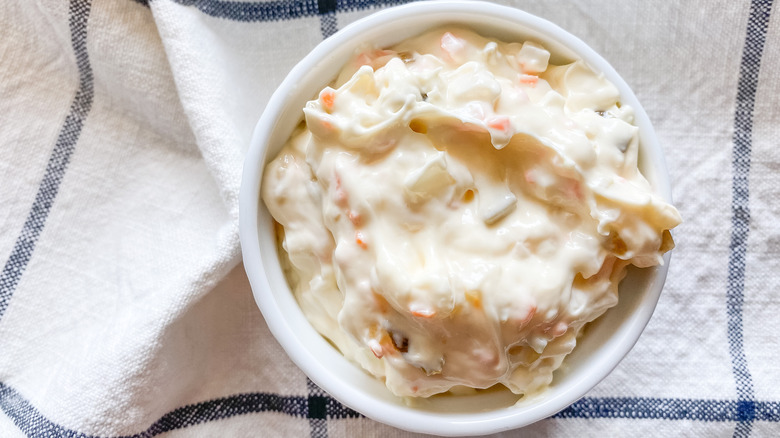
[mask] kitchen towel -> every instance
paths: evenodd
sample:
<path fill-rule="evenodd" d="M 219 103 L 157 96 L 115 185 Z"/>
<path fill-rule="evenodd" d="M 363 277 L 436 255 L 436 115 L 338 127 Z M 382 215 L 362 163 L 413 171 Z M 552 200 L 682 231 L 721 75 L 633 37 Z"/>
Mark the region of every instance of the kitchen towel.
<path fill-rule="evenodd" d="M 289 360 L 269 332 L 253 300 L 240 260 L 237 198 L 244 156 L 253 128 L 271 94 L 294 64 L 320 41 L 356 19 L 401 2 L 361 0 L 7 0 L 0 10 L 0 409 L 0 437 L 276 437 L 406 437 L 414 435 L 371 421 L 344 407 L 310 382 Z M 676 243 L 666 285 L 654 316 L 636 346 L 609 377 L 574 405 L 547 420 L 501 436 L 780 436 L 780 86 L 780 14 L 772 0 L 695 2 L 576 0 L 556 1 L 526 0 L 501 2 L 553 21 L 585 41 L 612 63 L 638 95 L 661 138 L 672 179 L 675 202 L 685 222 L 675 230 Z"/>

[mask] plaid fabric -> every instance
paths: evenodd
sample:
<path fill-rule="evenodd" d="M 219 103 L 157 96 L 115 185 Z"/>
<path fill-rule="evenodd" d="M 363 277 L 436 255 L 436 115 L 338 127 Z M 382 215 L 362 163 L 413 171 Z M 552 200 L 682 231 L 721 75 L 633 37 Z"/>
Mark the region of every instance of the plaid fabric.
<path fill-rule="evenodd" d="M 348 23 L 397 1 L 341 0 L 220 1 L 216 0 L 12 0 L 0 10 L 0 60 L 0 264 L 0 437 L 305 436 L 412 436 L 365 418 L 334 401 L 293 366 L 268 331 L 254 303 L 241 265 L 237 231 L 237 199 L 243 153 L 267 99 L 287 72 L 310 48 Z M 504 2 L 560 24 L 602 53 L 635 89 L 664 143 L 676 201 L 686 223 L 678 228 L 669 276 L 657 311 L 636 347 L 609 377 L 583 399 L 549 419 L 505 436 L 780 436 L 780 296 L 780 201 L 780 98 L 780 20 L 771 0 L 672 3 L 659 0 L 612 3 L 595 0 L 552 2 L 531 0 Z"/>

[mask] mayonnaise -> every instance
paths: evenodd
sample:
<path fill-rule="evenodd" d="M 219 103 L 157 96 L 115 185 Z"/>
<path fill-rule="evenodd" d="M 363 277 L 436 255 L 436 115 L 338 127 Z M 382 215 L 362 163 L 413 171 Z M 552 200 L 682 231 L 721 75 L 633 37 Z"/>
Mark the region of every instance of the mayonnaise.
<path fill-rule="evenodd" d="M 674 247 L 669 230 L 681 222 L 677 210 L 657 195 L 637 168 L 639 141 L 631 107 L 622 104 L 616 87 L 581 61 L 559 66 L 550 64 L 550 53 L 539 44 L 494 42 L 462 28 L 433 31 L 386 50 L 366 50 L 346 66 L 335 82 L 304 107 L 305 121 L 265 171 L 262 199 L 283 229 L 283 249 L 289 259 L 288 278 L 297 300 L 313 326 L 351 360 L 385 381 L 388 388 L 399 396 L 425 397 L 462 386 L 484 389 L 499 383 L 518 394 L 530 394 L 546 388 L 565 356 L 572 351 L 581 328 L 617 303 L 617 288 L 629 263 L 643 268 L 663 263 L 662 254 Z"/>

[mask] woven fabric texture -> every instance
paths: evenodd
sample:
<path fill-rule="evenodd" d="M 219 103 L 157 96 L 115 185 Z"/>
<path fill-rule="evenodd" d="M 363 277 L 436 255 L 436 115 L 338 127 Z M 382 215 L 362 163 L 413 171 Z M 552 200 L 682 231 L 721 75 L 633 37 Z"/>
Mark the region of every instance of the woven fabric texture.
<path fill-rule="evenodd" d="M 402 2 L 359 0 L 8 0 L 0 10 L 0 403 L 0 437 L 209 437 L 213 436 L 408 437 L 414 435 L 364 418 L 331 398 L 295 367 L 272 336 L 256 306 L 242 265 L 238 233 L 238 196 L 243 158 L 255 125 L 273 91 L 292 67 L 318 43 L 354 20 Z M 501 1 L 559 24 L 601 53 L 635 90 L 661 138 L 683 224 L 675 230 L 676 243 L 666 285 L 655 314 L 635 347 L 609 377 L 582 399 L 551 418 L 502 436 L 697 436 L 780 437 L 780 148 L 780 13 L 772 0 L 695 2 L 572 0 L 557 1 Z"/>

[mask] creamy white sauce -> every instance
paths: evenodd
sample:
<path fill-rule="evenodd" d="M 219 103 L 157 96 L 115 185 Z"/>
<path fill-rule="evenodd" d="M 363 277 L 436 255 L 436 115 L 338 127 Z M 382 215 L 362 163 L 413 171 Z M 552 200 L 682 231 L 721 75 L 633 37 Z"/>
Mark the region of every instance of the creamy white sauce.
<path fill-rule="evenodd" d="M 662 264 L 662 254 L 673 246 L 669 230 L 681 222 L 677 210 L 656 195 L 637 167 L 639 141 L 631 107 L 621 106 L 617 88 L 581 61 L 561 66 L 549 65 L 550 53 L 538 44 L 493 42 L 463 28 L 433 31 L 387 50 L 366 50 L 346 66 L 336 82 L 304 107 L 305 123 L 264 171 L 263 200 L 283 229 L 283 249 L 289 257 L 288 279 L 308 320 L 347 357 L 386 382 L 388 389 L 400 396 L 430 396 L 460 386 L 486 388 L 501 383 L 519 395 L 539 391 L 551 382 L 552 374 L 575 345 L 579 330 L 617 302 L 617 287 L 629 263 L 642 267 Z"/>

